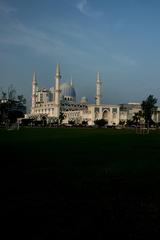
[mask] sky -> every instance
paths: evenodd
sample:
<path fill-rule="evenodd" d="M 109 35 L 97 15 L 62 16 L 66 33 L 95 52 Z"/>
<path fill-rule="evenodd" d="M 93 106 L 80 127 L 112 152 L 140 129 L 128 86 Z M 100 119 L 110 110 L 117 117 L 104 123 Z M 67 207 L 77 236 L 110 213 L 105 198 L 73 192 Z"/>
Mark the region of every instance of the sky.
<path fill-rule="evenodd" d="M 95 100 L 96 78 L 96 72 L 100 72 L 102 83 L 102 102 L 108 104 L 114 104 L 132 102 L 140 102 L 145 99 L 149 94 L 153 94 L 158 100 L 158 104 L 160 104 L 160 30 L 160 1 L 158 0 L 44 0 L 0 0 L 0 87 L 5 91 L 11 83 L 16 89 L 18 94 L 24 94 L 29 106 L 31 101 L 31 91 L 32 75 L 35 70 L 40 87 L 52 87 L 54 84 L 54 79 L 56 64 L 59 63 L 61 67 L 62 82 L 68 82 L 72 77 L 77 95 L 78 102 L 82 96 L 86 96 L 93 104 Z"/>

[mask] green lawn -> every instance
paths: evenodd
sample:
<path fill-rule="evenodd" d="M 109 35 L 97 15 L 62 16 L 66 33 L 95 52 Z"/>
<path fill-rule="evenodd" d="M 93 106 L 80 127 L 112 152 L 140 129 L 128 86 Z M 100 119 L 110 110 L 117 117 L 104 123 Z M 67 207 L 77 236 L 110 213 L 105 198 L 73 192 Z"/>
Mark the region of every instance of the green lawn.
<path fill-rule="evenodd" d="M 148 236 L 149 232 L 153 235 L 159 233 L 160 211 L 160 131 L 156 130 L 144 135 L 136 134 L 134 130 L 98 129 L 66 129 L 58 128 L 52 129 L 46 128 L 25 128 L 18 131 L 7 131 L 1 128 L 0 132 L 1 160 L 1 171 L 3 178 L 3 192 L 8 194 L 8 200 L 7 208 L 9 212 L 14 215 L 23 210 L 25 217 L 37 222 L 32 235 L 32 239 L 51 239 L 46 236 L 53 236 L 55 233 L 62 237 L 69 235 L 72 238 L 76 238 L 86 231 L 90 236 L 95 236 L 99 239 L 105 239 L 106 234 L 127 234 L 128 239 L 144 239 L 140 236 Z"/>
<path fill-rule="evenodd" d="M 25 164 L 30 164 L 35 168 L 48 168 L 53 166 L 57 166 L 68 170 L 74 171 L 74 169 L 81 171 L 93 171 L 97 172 L 109 169 L 110 173 L 115 174 L 121 173 L 128 174 L 134 174 L 160 171 L 160 131 L 153 131 L 147 135 L 137 135 L 134 130 L 97 129 L 33 129 L 22 129 L 18 131 L 8 131 L 0 130 L 0 144 L 4 155 L 24 160 Z"/>

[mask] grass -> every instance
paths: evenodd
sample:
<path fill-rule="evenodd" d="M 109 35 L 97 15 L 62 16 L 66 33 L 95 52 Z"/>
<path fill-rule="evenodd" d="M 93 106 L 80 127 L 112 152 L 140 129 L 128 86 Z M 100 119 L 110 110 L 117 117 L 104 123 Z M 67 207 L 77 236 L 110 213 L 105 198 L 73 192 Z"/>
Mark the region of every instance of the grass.
<path fill-rule="evenodd" d="M 145 135 L 139 135 L 133 130 L 99 129 L 62 129 L 28 128 L 17 131 L 10 131 L 0 130 L 0 137 L 1 155 L 3 155 L 1 162 L 2 167 L 1 172 L 4 180 L 3 191 L 8 194 L 8 199 L 7 210 L 10 215 L 20 214 L 23 208 L 25 217 L 36 223 L 32 233 L 30 232 L 31 239 L 48 239 L 56 233 L 60 238 L 69 235 L 70 238 L 82 238 L 85 231 L 90 237 L 94 236 L 98 239 L 105 239 L 106 236 L 124 233 L 128 239 L 142 239 L 150 234 L 153 236 L 159 233 L 160 211 L 160 193 L 159 189 L 160 181 L 160 132 L 157 130 Z M 10 182 L 6 183 L 6 175 Z"/>
<path fill-rule="evenodd" d="M 0 142 L 3 153 L 3 155 L 9 156 L 8 158 L 20 159 L 22 158 L 27 165 L 31 164 L 32 168 L 34 164 L 36 168 L 45 168 L 55 166 L 59 166 L 59 167 L 74 171 L 74 168 L 78 168 L 83 171 L 86 171 L 86 168 L 93 168 L 104 169 L 108 168 L 112 174 L 117 174 L 120 172 L 125 174 L 129 173 L 138 174 L 156 172 L 160 170 L 160 140 L 159 142 L 160 135 L 159 131 L 146 135 L 137 135 L 134 130 L 95 129 L 42 129 L 38 128 L 36 129 L 22 129 L 19 131 L 1 131 L 1 138 Z"/>

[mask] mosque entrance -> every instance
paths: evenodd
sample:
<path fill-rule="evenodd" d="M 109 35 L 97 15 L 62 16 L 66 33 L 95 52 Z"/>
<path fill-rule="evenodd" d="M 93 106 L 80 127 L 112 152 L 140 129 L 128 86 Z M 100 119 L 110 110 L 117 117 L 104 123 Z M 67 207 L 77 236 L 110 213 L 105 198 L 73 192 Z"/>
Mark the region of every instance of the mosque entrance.
<path fill-rule="evenodd" d="M 108 122 L 109 116 L 109 111 L 107 109 L 103 111 L 103 115 L 102 118 Z"/>

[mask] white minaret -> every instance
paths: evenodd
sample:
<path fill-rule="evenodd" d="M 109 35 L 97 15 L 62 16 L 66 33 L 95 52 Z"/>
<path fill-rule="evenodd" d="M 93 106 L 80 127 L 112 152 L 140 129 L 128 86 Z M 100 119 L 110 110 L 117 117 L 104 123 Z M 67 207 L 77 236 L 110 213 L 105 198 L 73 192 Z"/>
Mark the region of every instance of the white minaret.
<path fill-rule="evenodd" d="M 73 82 L 72 77 L 71 75 L 70 85 L 73 86 Z"/>
<path fill-rule="evenodd" d="M 54 114 L 55 112 L 55 117 L 59 118 L 60 110 L 60 91 L 61 93 L 60 86 L 60 81 L 61 77 L 60 72 L 60 66 L 58 63 L 56 67 L 55 83 L 55 109 Z"/>
<path fill-rule="evenodd" d="M 101 97 L 102 99 L 101 92 L 101 87 L 102 83 L 100 78 L 100 74 L 101 73 L 97 72 L 96 87 L 96 99 L 95 97 L 96 101 L 96 105 L 100 105 L 101 103 Z"/>
<path fill-rule="evenodd" d="M 36 74 L 34 71 L 32 81 L 32 107 L 31 111 L 33 114 L 36 106 L 36 97 L 37 85 Z"/>

